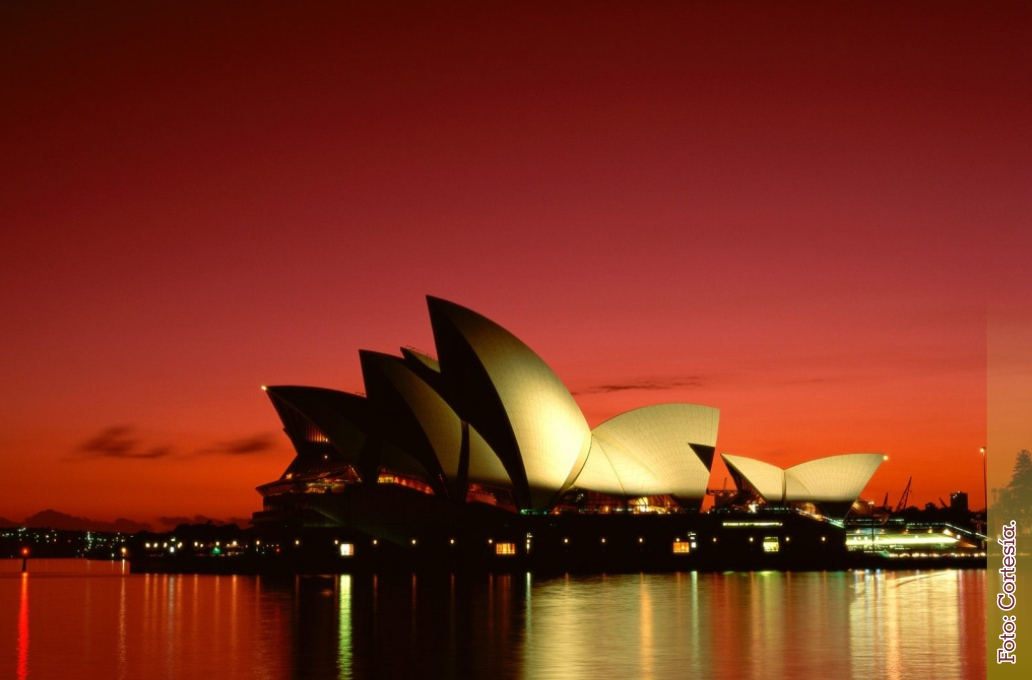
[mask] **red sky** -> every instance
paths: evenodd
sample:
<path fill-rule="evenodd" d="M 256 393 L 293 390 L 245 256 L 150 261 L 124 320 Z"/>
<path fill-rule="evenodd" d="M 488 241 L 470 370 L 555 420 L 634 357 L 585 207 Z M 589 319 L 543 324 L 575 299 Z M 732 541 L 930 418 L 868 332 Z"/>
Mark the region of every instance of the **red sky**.
<path fill-rule="evenodd" d="M 429 2 L 343 8 L 337 3 L 248 3 L 231 6 L 52 2 L 0 8 L 0 221 L 0 368 L 7 394 L 0 404 L 0 516 L 18 519 L 46 507 L 104 519 L 186 515 L 245 516 L 260 506 L 254 487 L 279 475 L 292 454 L 259 384 L 307 384 L 361 391 L 358 348 L 392 351 L 402 344 L 433 350 L 423 296 L 429 293 L 469 306 L 509 328 L 539 353 L 571 388 L 592 425 L 631 407 L 670 401 L 696 401 L 722 409 L 718 449 L 786 465 L 823 455 L 861 450 L 889 454 L 864 496 L 894 502 L 912 474 L 912 502 L 923 503 L 963 488 L 981 508 L 979 447 L 986 443 L 986 306 L 1024 288 L 1029 248 L 1032 49 L 1028 47 L 1029 12 L 1018 5 L 965 3 L 557 3 L 431 7 Z M 726 473 L 718 464 L 710 485 L 721 486 Z"/>

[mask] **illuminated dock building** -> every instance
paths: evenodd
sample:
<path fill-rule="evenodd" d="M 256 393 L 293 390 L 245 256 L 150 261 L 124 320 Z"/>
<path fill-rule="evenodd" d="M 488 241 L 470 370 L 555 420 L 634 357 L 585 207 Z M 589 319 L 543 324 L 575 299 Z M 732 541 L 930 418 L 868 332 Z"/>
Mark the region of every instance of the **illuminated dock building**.
<path fill-rule="evenodd" d="M 846 550 L 841 520 L 884 458 L 881 454 L 851 454 L 818 459 L 784 470 L 758 460 L 723 454 L 742 497 L 766 507 L 763 512 L 699 512 L 706 494 L 717 441 L 719 410 L 709 406 L 681 403 L 647 406 L 622 413 L 591 429 L 568 389 L 545 362 L 512 333 L 472 310 L 438 298 L 427 297 L 437 358 L 403 347 L 399 355 L 360 351 L 365 396 L 323 388 L 296 386 L 263 386 L 297 454 L 279 479 L 260 486 L 264 509 L 253 517 L 258 530 L 285 533 L 304 531 L 333 535 L 342 556 L 357 559 L 370 552 L 387 561 L 407 555 L 429 560 L 515 558 L 566 567 L 596 563 L 665 565 L 672 560 L 727 558 L 783 561 L 788 556 L 838 555 Z"/>

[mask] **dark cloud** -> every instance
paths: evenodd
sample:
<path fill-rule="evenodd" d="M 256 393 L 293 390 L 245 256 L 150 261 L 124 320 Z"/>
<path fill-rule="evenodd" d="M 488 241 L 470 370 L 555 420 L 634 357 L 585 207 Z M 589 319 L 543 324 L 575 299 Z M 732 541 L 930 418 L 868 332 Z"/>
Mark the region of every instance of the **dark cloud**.
<path fill-rule="evenodd" d="M 238 456 L 258 454 L 271 450 L 275 447 L 275 439 L 272 433 L 259 433 L 251 436 L 220 442 L 199 451 L 198 453 L 207 455 L 214 454 L 220 454 Z"/>
<path fill-rule="evenodd" d="M 173 453 L 172 447 L 164 445 L 154 446 L 143 446 L 133 427 L 128 425 L 114 425 L 106 428 L 96 435 L 86 440 L 77 447 L 74 452 L 80 455 L 91 457 L 101 457 L 131 459 L 154 459 L 167 457 Z"/>
<path fill-rule="evenodd" d="M 111 425 L 78 445 L 72 452 L 72 458 L 111 458 L 145 460 L 167 459 L 172 457 L 183 458 L 189 456 L 182 454 L 177 456 L 175 447 L 167 444 L 144 442 L 136 428 L 130 425 Z M 245 456 L 259 454 L 275 449 L 275 436 L 271 433 L 266 432 L 219 442 L 195 451 L 191 455 L 218 455 Z"/>
<path fill-rule="evenodd" d="M 169 446 L 153 446 L 145 451 L 138 453 L 133 457 L 142 458 L 163 458 L 172 455 L 173 449 Z"/>
<path fill-rule="evenodd" d="M 700 387 L 705 385 L 706 381 L 702 376 L 683 376 L 664 379 L 643 379 L 618 383 L 609 383 L 591 386 L 577 390 L 574 394 L 604 393 L 635 390 L 648 391 L 660 391 L 683 387 Z"/>

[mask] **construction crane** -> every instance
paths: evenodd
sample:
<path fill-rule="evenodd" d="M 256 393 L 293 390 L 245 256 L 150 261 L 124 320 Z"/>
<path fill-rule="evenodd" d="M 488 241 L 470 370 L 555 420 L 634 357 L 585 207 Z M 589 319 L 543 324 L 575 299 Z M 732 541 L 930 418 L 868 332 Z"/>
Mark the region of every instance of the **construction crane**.
<path fill-rule="evenodd" d="M 895 508 L 894 512 L 898 513 L 904 510 L 907 506 L 911 489 L 912 476 L 910 476 L 898 503 Z"/>
<path fill-rule="evenodd" d="M 714 496 L 714 507 L 719 508 L 727 505 L 734 501 L 739 492 L 737 489 L 727 489 L 727 478 L 726 475 L 723 481 L 723 485 L 721 489 L 707 489 L 705 494 Z"/>

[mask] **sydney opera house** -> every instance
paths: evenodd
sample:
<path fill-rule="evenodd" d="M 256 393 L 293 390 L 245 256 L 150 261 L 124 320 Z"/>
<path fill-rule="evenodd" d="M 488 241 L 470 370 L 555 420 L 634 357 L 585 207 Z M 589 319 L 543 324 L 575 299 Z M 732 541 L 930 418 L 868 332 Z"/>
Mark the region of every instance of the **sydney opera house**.
<path fill-rule="evenodd" d="M 706 405 L 670 403 L 632 409 L 591 428 L 570 392 L 546 363 L 515 335 L 480 314 L 443 299 L 427 297 L 437 358 L 403 347 L 398 355 L 359 351 L 365 395 L 304 386 L 263 386 L 297 454 L 279 479 L 260 486 L 264 509 L 254 515 L 255 526 L 271 531 L 319 530 L 333 534 L 341 555 L 358 558 L 362 552 L 425 551 L 426 556 L 455 554 L 563 560 L 722 554 L 797 554 L 838 550 L 843 544 L 841 521 L 884 458 L 881 454 L 845 454 L 806 462 L 787 469 L 742 456 L 722 455 L 738 489 L 718 496 L 715 510 L 703 513 L 718 434 L 719 410 Z"/>

